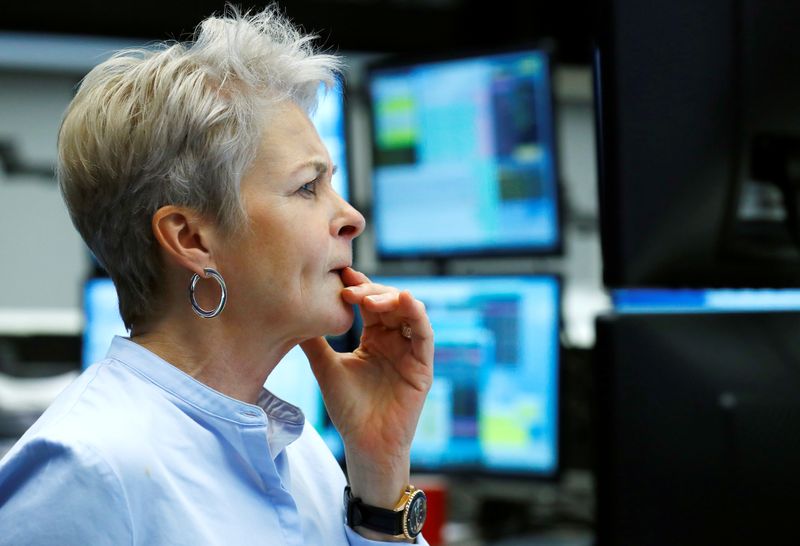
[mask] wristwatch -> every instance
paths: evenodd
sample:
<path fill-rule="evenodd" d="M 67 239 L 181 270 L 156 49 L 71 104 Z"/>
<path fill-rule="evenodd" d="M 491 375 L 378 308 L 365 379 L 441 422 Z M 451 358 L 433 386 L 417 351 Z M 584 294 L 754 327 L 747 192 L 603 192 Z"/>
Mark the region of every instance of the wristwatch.
<path fill-rule="evenodd" d="M 393 510 L 368 505 L 363 503 L 360 498 L 353 497 L 349 484 L 344 491 L 344 498 L 346 522 L 351 528 L 361 526 L 399 538 L 414 539 L 421 531 L 426 518 L 427 508 L 427 500 L 424 492 L 410 484 L 405 490 Z"/>

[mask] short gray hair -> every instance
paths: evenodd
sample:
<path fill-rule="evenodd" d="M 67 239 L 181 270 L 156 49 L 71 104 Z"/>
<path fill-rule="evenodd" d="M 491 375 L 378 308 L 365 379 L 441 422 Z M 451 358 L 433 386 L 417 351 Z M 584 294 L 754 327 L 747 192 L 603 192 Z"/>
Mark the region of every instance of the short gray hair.
<path fill-rule="evenodd" d="M 151 225 L 153 214 L 164 205 L 185 206 L 214 219 L 226 234 L 243 227 L 246 221 L 239 192 L 241 178 L 254 159 L 265 127 L 261 127 L 265 109 L 290 99 L 309 112 L 315 108 L 321 82 L 330 87 L 341 64 L 337 56 L 319 53 L 312 44 L 315 37 L 303 34 L 284 17 L 274 4 L 256 14 L 242 13 L 229 5 L 224 15 L 203 20 L 190 43 L 162 43 L 153 48 L 121 50 L 87 74 L 67 110 L 59 134 L 58 181 L 75 227 L 113 280 L 119 296 L 121 316 L 129 329 L 139 320 L 150 318 L 156 310 L 157 280 L 162 267 Z"/>

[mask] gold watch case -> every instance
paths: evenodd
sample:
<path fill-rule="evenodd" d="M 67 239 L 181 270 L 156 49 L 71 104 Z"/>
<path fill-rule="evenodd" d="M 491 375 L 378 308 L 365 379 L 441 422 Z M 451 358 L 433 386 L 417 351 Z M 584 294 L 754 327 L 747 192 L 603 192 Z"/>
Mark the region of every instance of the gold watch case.
<path fill-rule="evenodd" d="M 395 507 L 395 512 L 402 512 L 402 522 L 403 538 L 415 539 L 421 531 L 425 521 L 427 513 L 427 499 L 425 493 L 420 489 L 415 488 L 413 485 L 409 485 L 406 489 Z"/>

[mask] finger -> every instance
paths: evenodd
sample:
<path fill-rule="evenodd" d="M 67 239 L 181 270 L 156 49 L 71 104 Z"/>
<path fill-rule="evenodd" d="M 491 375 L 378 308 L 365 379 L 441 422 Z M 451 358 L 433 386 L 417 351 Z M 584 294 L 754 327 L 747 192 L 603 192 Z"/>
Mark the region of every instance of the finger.
<path fill-rule="evenodd" d="M 362 308 L 375 315 L 378 321 L 391 328 L 395 327 L 399 324 L 399 320 L 392 312 L 398 310 L 400 305 L 399 300 L 399 292 L 395 291 L 391 291 L 367 296 L 363 298 Z"/>
<path fill-rule="evenodd" d="M 420 361 L 429 366 L 433 364 L 434 348 L 434 333 L 424 305 L 421 301 L 415 299 L 411 293 L 407 291 L 403 291 L 398 295 L 399 305 L 398 314 L 402 319 L 403 323 L 409 326 L 411 331 L 411 335 L 410 339 L 412 347 L 414 353 Z"/>
<path fill-rule="evenodd" d="M 361 313 L 364 326 L 370 326 L 381 323 L 382 319 L 377 314 L 391 310 L 391 297 L 393 294 L 395 301 L 398 291 L 394 288 L 372 283 L 356 286 L 354 287 L 348 287 L 342 290 L 342 297 L 345 302 L 354 305 L 358 305 Z M 384 299 L 377 297 L 381 295 Z"/>
<path fill-rule="evenodd" d="M 371 282 L 369 278 L 363 273 L 350 267 L 347 267 L 342 270 L 341 276 L 343 283 L 347 286 L 352 286 Z"/>
<path fill-rule="evenodd" d="M 396 293 L 400 292 L 396 288 L 374 283 L 368 283 L 359 285 L 346 287 L 342 291 L 342 296 L 348 303 L 360 305 L 365 297 L 370 296 L 378 295 L 386 293 Z"/>
<path fill-rule="evenodd" d="M 318 370 L 326 368 L 325 363 L 330 361 L 336 353 L 331 347 L 328 342 L 324 337 L 315 337 L 300 343 L 301 348 L 308 358 L 313 372 L 317 377 Z"/>

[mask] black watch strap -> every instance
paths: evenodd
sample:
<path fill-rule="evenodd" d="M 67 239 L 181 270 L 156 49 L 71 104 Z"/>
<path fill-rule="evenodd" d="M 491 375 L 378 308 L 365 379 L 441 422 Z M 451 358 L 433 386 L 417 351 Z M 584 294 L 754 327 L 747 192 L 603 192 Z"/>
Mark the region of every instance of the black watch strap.
<path fill-rule="evenodd" d="M 396 536 L 403 534 L 403 522 L 404 512 L 391 510 L 364 504 L 360 498 L 353 497 L 349 485 L 345 487 L 345 501 L 347 524 L 352 528 L 358 526 L 362 526 L 378 532 Z"/>

